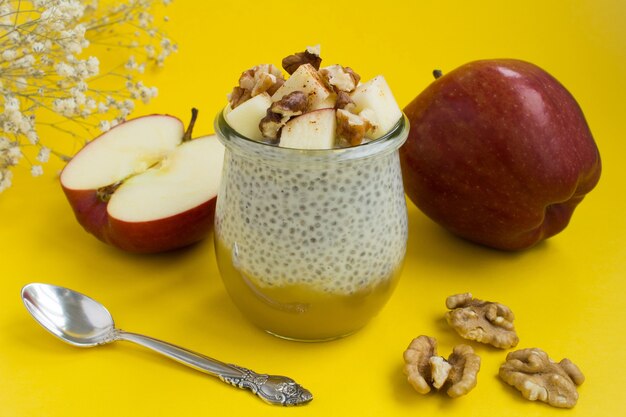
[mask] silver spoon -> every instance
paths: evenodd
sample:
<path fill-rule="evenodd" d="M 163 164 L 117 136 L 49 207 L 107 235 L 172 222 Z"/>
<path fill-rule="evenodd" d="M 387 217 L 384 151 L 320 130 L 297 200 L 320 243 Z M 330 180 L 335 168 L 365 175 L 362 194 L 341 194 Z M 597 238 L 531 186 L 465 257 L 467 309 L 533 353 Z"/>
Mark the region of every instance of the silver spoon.
<path fill-rule="evenodd" d="M 221 380 L 239 388 L 248 389 L 270 404 L 283 405 L 295 405 L 307 403 L 313 399 L 312 394 L 288 377 L 263 374 L 258 374 L 250 370 L 236 365 L 224 363 L 211 358 L 165 342 L 145 336 L 116 329 L 112 317 L 106 308 L 96 301 L 78 292 L 62 287 L 39 283 L 32 283 L 23 287 L 21 295 L 26 308 L 39 324 L 58 338 L 72 345 L 82 347 L 91 347 L 105 344 L 120 340 L 133 342 L 155 351 L 197 370 L 217 377 Z"/>

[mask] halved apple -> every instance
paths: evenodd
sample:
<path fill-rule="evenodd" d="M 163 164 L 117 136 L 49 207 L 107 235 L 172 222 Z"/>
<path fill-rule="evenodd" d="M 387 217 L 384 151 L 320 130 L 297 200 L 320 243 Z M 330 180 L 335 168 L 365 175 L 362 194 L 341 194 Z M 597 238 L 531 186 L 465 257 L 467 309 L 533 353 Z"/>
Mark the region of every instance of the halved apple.
<path fill-rule="evenodd" d="M 66 166 L 61 174 L 61 185 L 78 221 L 85 229 L 102 241 L 131 252 L 148 253 L 168 251 L 192 244 L 207 236 L 212 229 L 216 199 L 221 177 L 224 153 L 224 148 L 215 135 L 207 136 L 191 140 L 191 132 L 196 112 L 186 133 L 180 119 L 167 115 L 153 115 L 141 117 L 122 123 L 92 141 L 79 151 Z"/>

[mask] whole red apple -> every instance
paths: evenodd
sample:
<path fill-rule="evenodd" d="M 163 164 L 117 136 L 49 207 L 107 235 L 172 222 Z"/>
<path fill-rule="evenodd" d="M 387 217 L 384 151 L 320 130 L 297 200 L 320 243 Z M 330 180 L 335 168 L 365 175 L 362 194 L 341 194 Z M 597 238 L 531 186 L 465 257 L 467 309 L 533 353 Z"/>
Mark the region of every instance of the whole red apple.
<path fill-rule="evenodd" d="M 217 192 L 219 187 L 224 153 L 223 146 L 215 135 L 191 139 L 191 132 L 196 112 L 186 133 L 180 119 L 167 115 L 153 115 L 141 117 L 122 123 L 90 142 L 73 157 L 63 170 L 60 178 L 62 187 L 79 223 L 89 232 L 104 242 L 128 251 L 142 253 L 152 253 L 172 250 L 197 242 L 208 235 L 213 225 Z"/>
<path fill-rule="evenodd" d="M 503 59 L 475 61 L 464 65 L 437 79 L 403 109 L 411 124 L 408 140 L 400 151 L 401 165 L 407 195 L 426 215 L 453 233 L 477 243 L 504 250 L 524 249 L 560 232 L 567 226 L 575 208 L 589 191 L 597 184 L 601 171 L 600 155 L 582 111 L 575 99 L 554 77 L 535 65 L 520 60 Z"/>

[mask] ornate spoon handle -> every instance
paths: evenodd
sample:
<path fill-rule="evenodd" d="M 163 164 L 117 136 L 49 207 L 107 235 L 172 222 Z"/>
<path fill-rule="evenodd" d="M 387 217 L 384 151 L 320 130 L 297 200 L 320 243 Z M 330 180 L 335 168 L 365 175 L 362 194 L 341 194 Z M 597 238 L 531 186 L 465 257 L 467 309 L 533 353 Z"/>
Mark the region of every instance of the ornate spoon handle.
<path fill-rule="evenodd" d="M 307 403 L 313 399 L 312 394 L 289 377 L 262 374 L 258 374 L 248 369 L 235 365 L 225 363 L 206 356 L 160 340 L 134 333 L 116 330 L 113 339 L 128 341 L 138 344 L 197 370 L 217 377 L 221 380 L 239 388 L 248 389 L 268 403 L 278 405 L 295 405 Z"/>

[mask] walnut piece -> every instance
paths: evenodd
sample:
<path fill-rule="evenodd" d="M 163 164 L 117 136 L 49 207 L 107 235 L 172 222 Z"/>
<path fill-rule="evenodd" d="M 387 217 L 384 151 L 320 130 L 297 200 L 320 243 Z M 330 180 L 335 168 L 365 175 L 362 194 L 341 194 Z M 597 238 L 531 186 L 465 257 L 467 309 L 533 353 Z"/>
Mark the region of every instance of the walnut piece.
<path fill-rule="evenodd" d="M 233 109 L 247 100 L 266 91 L 270 96 L 283 84 L 285 80 L 280 70 L 271 64 L 260 64 L 242 73 L 239 79 L 238 84 L 229 95 L 228 99 L 232 109 Z"/>
<path fill-rule="evenodd" d="M 294 91 L 282 97 L 279 101 L 273 103 L 269 110 L 282 116 L 286 116 L 290 117 L 300 115 L 306 112 L 308 104 L 308 97 L 303 91 Z"/>
<path fill-rule="evenodd" d="M 526 399 L 533 401 L 539 400 L 545 402 L 554 407 L 571 408 L 575 406 L 578 398 L 578 393 L 576 387 L 584 382 L 584 376 L 577 366 L 568 359 L 564 359 L 557 363 L 551 360 L 545 351 L 537 348 L 516 350 L 508 354 L 505 363 L 499 368 L 499 376 L 503 381 L 519 390 Z"/>
<path fill-rule="evenodd" d="M 471 293 L 452 295 L 446 299 L 446 306 L 451 310 L 446 315 L 447 322 L 458 332 L 461 337 L 483 343 L 490 344 L 498 348 L 507 349 L 516 346 L 519 340 L 513 325 L 514 313 L 506 306 L 498 303 L 474 299 Z"/>
<path fill-rule="evenodd" d="M 303 114 L 307 109 L 308 103 L 308 99 L 306 94 L 300 91 L 293 91 L 282 98 L 278 101 L 273 103 L 268 109 L 265 117 L 260 120 L 259 127 L 264 138 L 276 141 L 280 136 L 280 130 L 287 122 L 291 117 Z"/>
<path fill-rule="evenodd" d="M 335 109 L 344 109 L 349 111 L 353 111 L 356 107 L 356 106 L 350 95 L 347 93 L 342 91 L 338 91 L 335 103 Z"/>
<path fill-rule="evenodd" d="M 272 112 L 270 109 L 267 110 L 266 116 L 261 119 L 259 123 L 259 128 L 263 137 L 270 140 L 270 143 L 277 143 L 280 136 L 280 130 L 286 123 L 290 118 L 287 116 L 281 116 L 280 114 Z"/>
<path fill-rule="evenodd" d="M 338 137 L 346 140 L 351 146 L 355 146 L 361 144 L 366 133 L 371 127 L 369 122 L 354 114 L 344 109 L 338 109 L 336 112 L 336 120 L 337 122 L 336 133 Z"/>
<path fill-rule="evenodd" d="M 360 80 L 360 76 L 354 72 L 351 68 L 338 65 L 333 65 L 323 68 L 319 71 L 322 76 L 328 85 L 332 86 L 336 93 L 342 91 L 348 93 L 354 91 Z"/>
<path fill-rule="evenodd" d="M 322 60 L 320 56 L 320 50 L 319 45 L 312 47 L 307 47 L 305 51 L 293 54 L 286 57 L 282 60 L 282 66 L 285 71 L 290 75 L 294 73 L 298 68 L 300 66 L 307 63 L 312 65 L 315 69 L 315 70 L 319 70 Z"/>
<path fill-rule="evenodd" d="M 424 394 L 430 392 L 431 388 L 444 389 L 449 396 L 455 398 L 466 394 L 477 385 L 477 374 L 480 369 L 480 357 L 476 355 L 471 347 L 463 344 L 456 346 L 447 360 L 437 354 L 437 343 L 435 339 L 428 336 L 422 335 L 412 340 L 404 354 L 405 365 L 403 369 L 408 381 L 417 392 Z"/>

